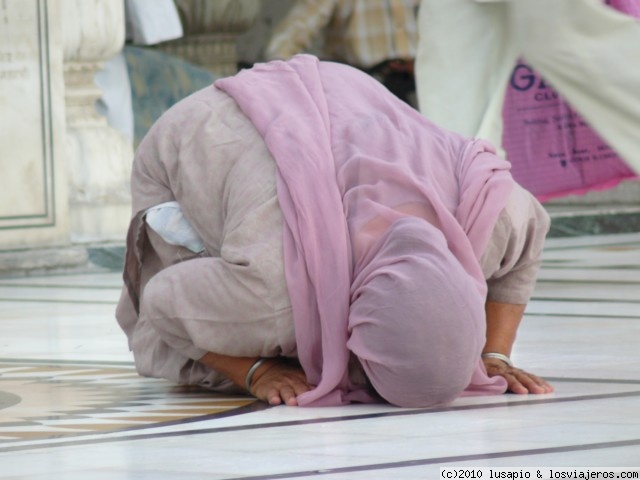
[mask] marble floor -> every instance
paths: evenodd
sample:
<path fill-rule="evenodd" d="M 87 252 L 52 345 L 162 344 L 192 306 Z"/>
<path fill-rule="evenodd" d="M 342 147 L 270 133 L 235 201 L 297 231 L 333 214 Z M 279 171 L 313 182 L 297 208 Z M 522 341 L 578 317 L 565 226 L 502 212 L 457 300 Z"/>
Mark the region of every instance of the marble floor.
<path fill-rule="evenodd" d="M 119 294 L 120 276 L 117 271 L 0 279 L 0 479 L 128 480 L 151 479 L 421 479 L 439 478 L 439 467 L 626 467 L 640 471 L 640 234 L 549 239 L 535 296 L 528 308 L 513 356 L 518 365 L 548 378 L 557 389 L 550 395 L 463 398 L 442 409 L 400 409 L 382 405 L 315 409 L 288 407 L 269 408 L 249 397 L 223 397 L 136 376 L 124 337 L 114 320 L 114 309 Z"/>

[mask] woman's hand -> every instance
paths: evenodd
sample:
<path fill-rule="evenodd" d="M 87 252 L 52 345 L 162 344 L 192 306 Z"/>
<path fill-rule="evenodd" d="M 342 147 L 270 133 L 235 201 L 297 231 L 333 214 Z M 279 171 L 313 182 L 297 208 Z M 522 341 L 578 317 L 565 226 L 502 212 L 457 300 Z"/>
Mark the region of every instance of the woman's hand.
<path fill-rule="evenodd" d="M 543 394 L 550 393 L 554 391 L 553 387 L 543 379 L 535 375 L 514 367 L 508 365 L 501 360 L 493 358 L 482 358 L 489 377 L 501 376 L 507 380 L 507 390 L 513 393 L 520 394 L 525 394 L 529 393 L 536 394 Z"/>
<path fill-rule="evenodd" d="M 290 406 L 297 406 L 297 396 L 314 388 L 309 385 L 303 370 L 299 365 L 276 359 L 270 359 L 257 370 L 252 379 L 251 384 L 250 393 L 259 399 L 264 401 L 272 405 L 278 405 L 283 404 Z"/>
<path fill-rule="evenodd" d="M 487 340 L 485 345 L 484 352 L 500 352 L 508 359 L 510 353 L 515 340 L 517 331 L 525 310 L 526 304 L 513 304 L 491 301 L 486 301 L 487 331 Z M 541 378 L 520 369 L 514 367 L 499 358 L 490 358 L 491 353 L 486 353 L 487 357 L 482 357 L 489 377 L 500 376 L 506 378 L 508 391 L 518 394 L 541 394 L 553 392 L 553 387 Z"/>
<path fill-rule="evenodd" d="M 251 394 L 271 405 L 277 405 L 284 404 L 293 406 L 297 405 L 296 397 L 310 390 L 314 387 L 309 385 L 303 370 L 293 359 L 278 358 L 238 357 L 208 352 L 199 361 L 210 368 L 220 373 L 242 388 L 246 388 L 246 382 L 250 381 L 249 389 Z M 255 371 L 250 374 L 247 380 L 247 376 L 259 359 L 260 364 Z"/>

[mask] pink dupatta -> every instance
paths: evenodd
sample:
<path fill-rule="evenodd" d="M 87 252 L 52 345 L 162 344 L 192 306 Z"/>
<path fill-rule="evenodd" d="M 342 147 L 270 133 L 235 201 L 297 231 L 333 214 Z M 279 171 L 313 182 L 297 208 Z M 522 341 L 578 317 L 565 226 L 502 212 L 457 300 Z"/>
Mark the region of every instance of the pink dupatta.
<path fill-rule="evenodd" d="M 300 55 L 287 62 L 279 61 L 258 65 L 235 76 L 218 80 L 215 85 L 233 97 L 261 134 L 278 165 L 278 194 L 286 225 L 284 239 L 286 276 L 293 308 L 299 359 L 309 380 L 317 388 L 298 397 L 300 405 L 337 405 L 355 401 L 365 402 L 376 401 L 365 388 L 351 384 L 348 373 L 352 282 L 376 254 L 380 239 L 399 218 L 421 217 L 442 232 L 448 247 L 484 299 L 486 286 L 478 261 L 513 185 L 508 163 L 496 156 L 492 147 L 484 141 L 470 141 L 437 127 L 391 94 L 376 81 L 356 69 L 335 63 L 321 62 L 309 55 Z M 470 379 L 466 394 L 502 393 L 507 386 L 503 378 L 487 376 L 478 354 L 477 366 Z M 477 334 L 481 345 L 484 341 L 483 330 Z"/>

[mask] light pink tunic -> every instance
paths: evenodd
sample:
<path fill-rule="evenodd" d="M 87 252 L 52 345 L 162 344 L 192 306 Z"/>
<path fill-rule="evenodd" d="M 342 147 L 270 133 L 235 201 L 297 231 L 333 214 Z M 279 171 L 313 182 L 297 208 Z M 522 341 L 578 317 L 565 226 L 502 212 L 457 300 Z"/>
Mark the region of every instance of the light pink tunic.
<path fill-rule="evenodd" d="M 124 292 L 117 316 L 128 336 L 141 373 L 223 390 L 232 389 L 228 381 L 194 361 L 209 350 L 234 355 L 297 356 L 316 389 L 300 398 L 300 403 L 322 405 L 375 400 L 359 375 L 363 370 L 386 399 L 400 405 L 426 405 L 450 400 L 462 392 L 494 393 L 504 391 L 504 379 L 486 377 L 478 357 L 484 341 L 485 278 L 491 277 L 496 293 L 491 299 L 525 303 L 530 294 L 548 221 L 539 205 L 513 184 L 505 165 L 484 142 L 471 142 L 437 128 L 357 71 L 302 56 L 289 63 L 275 62 L 217 84 L 233 95 L 244 111 L 216 87 L 205 89 L 175 107 L 159 121 L 139 149 L 133 174 L 134 210 L 126 269 L 130 288 Z M 184 262 L 195 255 L 178 247 L 169 248 L 143 225 L 143 210 L 169 200 L 177 200 L 205 245 L 206 255 Z M 362 311 L 381 299 L 379 311 L 391 311 L 391 319 L 401 314 L 410 324 L 395 325 Z M 506 206 L 509 195 L 528 217 L 515 228 Z M 384 287 L 383 270 L 398 279 L 399 291 Z M 386 338 L 391 348 L 370 349 L 376 338 Z M 462 347 L 443 352 L 444 338 Z M 515 290 L 509 287 L 510 272 L 518 272 Z M 398 293 L 414 295 L 400 303 Z M 408 355 L 407 343 L 414 344 L 416 351 Z M 484 251 L 492 251 L 492 258 L 481 258 Z M 438 312 L 423 321 L 424 312 Z M 461 313 L 448 324 L 451 312 Z"/>

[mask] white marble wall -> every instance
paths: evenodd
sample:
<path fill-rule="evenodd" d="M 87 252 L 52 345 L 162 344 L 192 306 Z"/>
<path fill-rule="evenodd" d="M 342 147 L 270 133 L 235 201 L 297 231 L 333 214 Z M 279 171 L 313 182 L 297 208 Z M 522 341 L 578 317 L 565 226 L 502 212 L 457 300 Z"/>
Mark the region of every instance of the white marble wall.
<path fill-rule="evenodd" d="M 130 212 L 129 178 L 133 151 L 132 142 L 112 128 L 96 110 L 95 102 L 103 93 L 95 86 L 94 77 L 105 61 L 120 51 L 124 42 L 124 8 L 122 0 L 1 0 L 0 5 L 0 172 L 0 252 L 16 268 L 20 268 L 20 256 L 24 251 L 55 247 L 59 249 L 94 242 L 124 241 Z"/>
<path fill-rule="evenodd" d="M 57 245 L 69 243 L 68 197 L 65 178 L 67 170 L 65 149 L 63 61 L 57 1 L 3 0 L 0 4 L 0 173 L 0 247 L 4 249 L 43 245 Z"/>
<path fill-rule="evenodd" d="M 10 271 L 56 268 L 86 263 L 88 246 L 123 244 L 130 216 L 129 180 L 133 153 L 132 141 L 108 125 L 107 120 L 96 111 L 96 101 L 104 94 L 95 83 L 95 76 L 109 59 L 121 51 L 125 38 L 124 0 L 0 0 L 0 173 L 0 275 Z M 186 29 L 185 38 L 173 53 L 212 68 L 228 67 L 224 74 L 235 74 L 235 38 L 252 24 L 259 10 L 260 0 L 177 0 Z"/>

